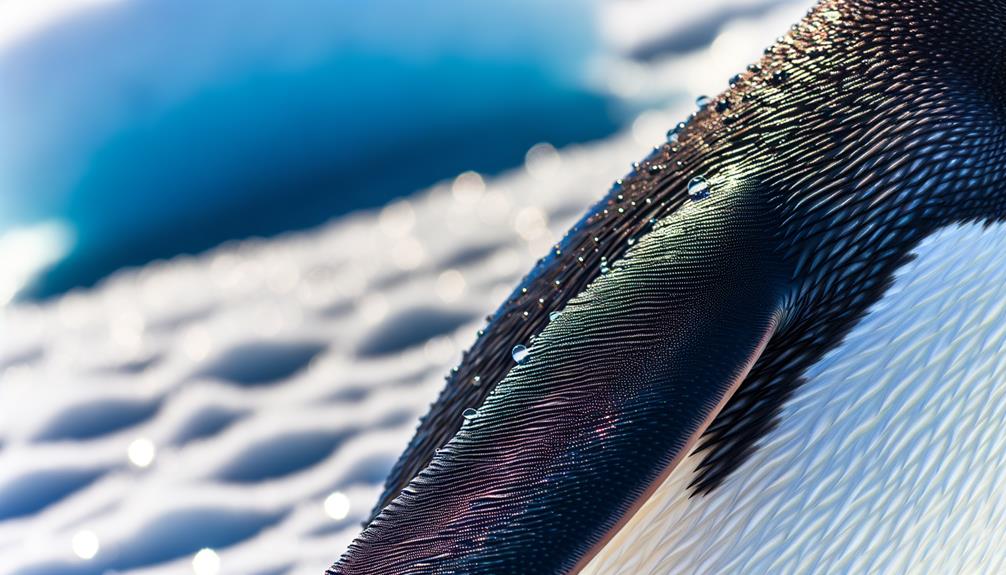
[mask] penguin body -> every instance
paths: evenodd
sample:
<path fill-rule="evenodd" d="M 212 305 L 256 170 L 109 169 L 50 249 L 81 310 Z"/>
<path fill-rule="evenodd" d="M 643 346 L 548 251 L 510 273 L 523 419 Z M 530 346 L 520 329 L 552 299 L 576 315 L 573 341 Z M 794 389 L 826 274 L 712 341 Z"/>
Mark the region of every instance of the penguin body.
<path fill-rule="evenodd" d="M 718 97 L 681 125 L 576 225 L 501 307 L 447 385 L 387 482 L 378 513 L 330 574 L 457 574 L 666 573 L 998 572 L 1003 560 L 1002 461 L 1004 430 L 1002 370 L 1006 190 L 1006 2 L 950 0 L 824 0 Z M 509 351 L 533 337 L 528 357 L 514 367 Z"/>
<path fill-rule="evenodd" d="M 805 381 L 783 407 L 777 427 L 758 440 L 754 453 L 716 489 L 693 497 L 689 489 L 703 454 L 691 454 L 581 573 L 610 574 L 954 573 L 1006 573 L 1006 386 L 1006 224 L 972 225 L 947 227 L 926 238 L 913 252 L 914 258 L 897 270 L 893 284 L 844 340 L 804 373 Z"/>

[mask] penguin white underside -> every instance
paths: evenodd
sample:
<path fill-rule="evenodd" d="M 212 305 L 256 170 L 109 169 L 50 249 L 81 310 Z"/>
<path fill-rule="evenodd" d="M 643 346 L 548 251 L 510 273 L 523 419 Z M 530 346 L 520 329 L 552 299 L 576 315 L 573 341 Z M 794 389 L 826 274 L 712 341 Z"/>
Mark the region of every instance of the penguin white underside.
<path fill-rule="evenodd" d="M 710 494 L 689 497 L 687 487 L 701 458 L 690 455 L 581 573 L 587 574 L 856 573 L 1006 573 L 1006 368 L 1006 224 L 948 227 L 925 239 L 913 252 L 917 257 L 897 271 L 894 284 L 840 345 L 805 373 L 806 381 L 784 407 L 778 428 L 759 440 L 754 454 Z"/>

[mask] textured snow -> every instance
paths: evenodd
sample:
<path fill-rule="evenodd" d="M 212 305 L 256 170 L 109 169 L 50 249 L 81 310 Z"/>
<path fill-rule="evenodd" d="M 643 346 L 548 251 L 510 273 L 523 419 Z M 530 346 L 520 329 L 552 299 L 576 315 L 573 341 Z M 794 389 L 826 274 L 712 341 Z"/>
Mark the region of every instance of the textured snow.
<path fill-rule="evenodd" d="M 374 212 L 346 217 L 315 231 L 227 245 L 199 257 L 185 257 L 118 274 L 93 291 L 73 293 L 46 305 L 9 307 L 3 314 L 0 406 L 0 573 L 190 573 L 193 556 L 204 546 L 216 549 L 225 573 L 320 573 L 355 535 L 384 478 L 442 384 L 442 377 L 474 338 L 477 328 L 533 262 L 646 148 L 625 133 L 610 141 L 558 153 L 546 145 L 535 148 L 526 165 L 488 182 L 472 172 Z M 74 555 L 74 537 L 84 531 L 96 534 L 100 547 L 92 560 Z M 326 514 L 325 499 L 338 490 L 348 498 L 349 511 L 339 520 Z"/>
<path fill-rule="evenodd" d="M 690 104 L 645 112 L 627 131 L 602 142 L 555 151 L 547 145 L 533 148 L 525 165 L 488 180 L 470 172 L 376 211 L 349 215 L 313 231 L 232 243 L 195 257 L 181 257 L 116 274 L 92 290 L 72 293 L 45 304 L 0 307 L 0 572 L 17 574 L 216 573 L 246 574 L 319 573 L 339 556 L 372 506 L 386 474 L 440 388 L 443 376 L 474 338 L 476 330 L 529 268 L 629 165 L 661 141 L 665 130 L 689 112 Z M 680 83 L 689 77 L 717 92 L 810 3 L 760 2 L 781 7 L 722 21 L 712 46 L 643 63 L 608 62 L 610 76 L 628 81 L 650 78 L 633 89 L 660 96 L 666 85 L 694 99 L 693 86 Z"/>

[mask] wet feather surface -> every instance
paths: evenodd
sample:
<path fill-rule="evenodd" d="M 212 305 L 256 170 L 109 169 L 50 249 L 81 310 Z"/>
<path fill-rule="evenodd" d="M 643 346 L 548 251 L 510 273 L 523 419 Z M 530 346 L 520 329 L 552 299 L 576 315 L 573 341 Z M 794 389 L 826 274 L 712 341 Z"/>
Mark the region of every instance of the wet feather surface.
<path fill-rule="evenodd" d="M 486 335 L 489 341 L 514 335 L 507 323 L 522 303 L 546 292 L 547 278 L 569 273 L 583 281 L 572 264 L 598 236 L 591 226 L 615 233 L 651 222 L 653 216 L 631 209 L 647 201 L 672 211 L 667 227 L 705 248 L 708 259 L 715 262 L 736 232 L 749 249 L 772 256 L 752 258 L 766 273 L 743 272 L 735 260 L 733 282 L 757 282 L 781 272 L 788 278 L 780 285 L 782 323 L 749 376 L 702 441 L 703 459 L 688 489 L 712 492 L 757 450 L 757 441 L 777 426 L 785 403 L 801 387 L 806 370 L 840 342 L 884 293 L 919 241 L 944 226 L 978 220 L 989 222 L 1003 218 L 1002 76 L 997 67 L 980 65 L 975 57 L 1001 58 L 1004 38 L 983 39 L 977 32 L 1006 20 L 1006 8 L 985 2 L 976 13 L 960 2 L 948 0 L 897 4 L 825 1 L 767 51 L 765 58 L 731 81 L 731 89 L 715 99 L 699 99 L 700 112 L 669 134 L 669 142 L 645 159 L 567 237 L 498 314 Z M 458 508 L 454 498 L 502 486 L 509 495 L 532 477 L 519 474 L 497 481 L 455 468 L 456 476 L 440 475 L 440 454 L 399 499 L 392 503 L 337 566 L 334 572 L 361 572 L 384 567 L 422 573 L 462 565 L 467 570 L 570 572 L 635 508 L 623 502 L 645 490 L 616 478 L 623 467 L 609 470 L 611 486 L 586 499 L 576 487 L 549 502 L 548 509 L 566 514 L 566 503 L 612 510 L 582 522 L 550 519 L 541 507 L 531 509 L 533 535 L 526 539 L 514 512 L 484 530 L 485 538 L 472 542 L 466 525 L 478 530 L 485 520 L 470 509 Z M 764 211 L 760 234 L 748 236 L 723 221 L 708 227 L 700 217 L 690 220 L 688 206 L 715 193 L 718 184 L 738 208 Z M 650 267 L 687 286 L 662 301 L 667 310 L 683 304 L 701 310 L 691 291 L 706 287 L 702 270 L 679 261 L 683 277 L 659 266 L 656 250 L 641 259 L 630 250 L 624 268 Z M 710 358 L 693 364 L 700 351 L 670 359 L 691 368 L 673 373 L 696 384 L 672 391 L 677 397 L 720 396 L 702 377 L 719 367 Z M 526 430 L 519 399 L 514 396 L 513 411 L 498 416 L 511 419 L 516 437 L 532 453 L 504 460 L 511 470 L 534 464 L 534 439 L 546 426 Z M 408 528 L 409 517 L 432 517 L 438 506 L 461 531 L 432 542 L 421 527 Z M 611 307 L 596 307 L 579 319 L 585 331 L 572 333 L 559 345 L 575 348 L 596 320 L 632 314 L 613 297 Z M 479 453 L 485 465 L 504 462 L 478 442 L 454 443 L 466 437 L 464 427 L 444 455 L 462 458 Z M 632 354 L 648 338 L 607 341 L 600 355 Z M 448 415 L 435 407 L 423 427 L 450 431 Z M 571 541 L 579 538 L 581 546 L 557 544 L 566 559 L 549 563 L 546 541 Z M 620 261 L 617 253 L 598 268 L 600 289 L 618 283 L 604 274 Z M 628 454 L 652 437 L 642 434 L 619 447 L 628 461 L 647 466 Z M 596 410 L 578 411 L 572 399 L 561 416 L 571 420 L 598 415 Z M 655 245 L 664 217 L 657 215 L 657 227 L 637 240 L 641 246 Z M 402 461 L 422 462 L 427 451 L 415 442 Z M 594 370 L 589 385 L 612 386 L 612 374 Z M 538 376 L 561 390 L 563 373 L 545 372 Z M 662 292 L 642 278 L 635 278 L 647 296 Z M 669 442 L 680 446 L 691 433 L 678 428 Z M 661 459 L 659 448 L 655 467 L 672 466 L 671 459 Z M 499 502 L 482 513 L 499 513 L 506 503 Z M 488 435 L 482 441 L 505 443 L 503 436 Z M 673 335 L 650 332 L 649 336 L 674 341 Z M 659 399 L 658 384 L 644 387 Z M 738 315 L 738 330 L 751 327 Z M 604 453 L 588 463 L 604 465 Z M 635 318 L 644 334 L 646 320 Z M 527 540 L 539 543 L 529 553 Z M 695 339 L 707 342 L 700 329 Z"/>

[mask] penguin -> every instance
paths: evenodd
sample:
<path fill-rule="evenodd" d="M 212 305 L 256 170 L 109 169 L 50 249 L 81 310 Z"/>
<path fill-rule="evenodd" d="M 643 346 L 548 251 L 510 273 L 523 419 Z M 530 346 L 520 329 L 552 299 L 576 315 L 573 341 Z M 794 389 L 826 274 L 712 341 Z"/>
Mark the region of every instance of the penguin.
<path fill-rule="evenodd" d="M 587 212 L 499 308 L 456 370 L 389 477 L 374 518 L 327 574 L 370 574 L 1006 573 L 1006 292 L 1006 0 L 822 0 L 717 97 L 709 100 Z"/>

